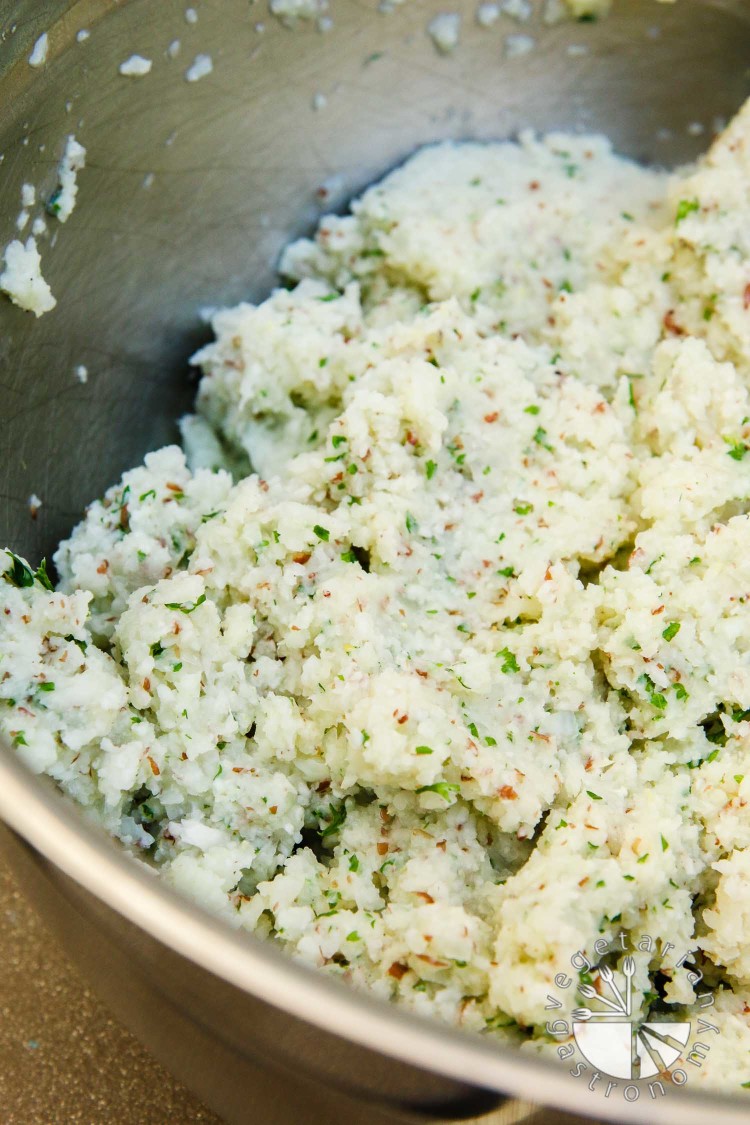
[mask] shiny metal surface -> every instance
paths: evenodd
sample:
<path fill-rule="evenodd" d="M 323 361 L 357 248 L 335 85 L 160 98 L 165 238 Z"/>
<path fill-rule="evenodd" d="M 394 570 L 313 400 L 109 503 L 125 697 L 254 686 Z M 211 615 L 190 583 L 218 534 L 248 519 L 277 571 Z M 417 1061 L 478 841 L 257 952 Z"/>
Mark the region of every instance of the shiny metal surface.
<path fill-rule="evenodd" d="M 622 152 L 671 165 L 701 151 L 717 119 L 732 114 L 749 91 L 750 5 L 744 0 L 621 0 L 611 18 L 596 24 L 528 25 L 538 44 L 528 56 L 504 59 L 503 35 L 520 31 L 509 19 L 489 31 L 475 25 L 473 3 L 450 4 L 464 13 L 461 44 L 451 57 L 438 56 L 424 25 L 442 6 L 438 0 L 411 0 L 389 16 L 378 12 L 375 0 L 332 0 L 333 28 L 283 28 L 258 1 L 202 0 L 195 25 L 186 22 L 182 0 L 0 1 L 0 242 L 13 238 L 23 181 L 49 195 L 65 138 L 72 131 L 89 151 L 76 211 L 65 226 L 50 222 L 57 242 L 43 247 L 43 265 L 59 306 L 40 320 L 0 303 L 0 539 L 33 559 L 50 552 L 90 501 L 147 451 L 175 437 L 174 421 L 193 396 L 185 359 L 205 336 L 199 309 L 267 293 L 280 247 L 292 236 L 313 227 L 324 203 L 336 207 L 423 142 L 439 138 L 504 138 L 522 127 L 606 130 Z M 478 1115 L 506 1095 L 602 1117 L 685 1122 L 743 1120 L 745 1112 L 730 1102 L 704 1101 L 676 1092 L 649 1106 L 604 1103 L 557 1069 L 407 1017 L 294 965 L 173 896 L 84 822 L 50 787 L 28 776 L 4 749 L 0 755 L 0 813 L 16 833 L 4 833 L 4 847 L 27 887 L 116 1011 L 229 1122 L 399 1121 L 401 1112 L 432 1120 Z M 117 65 L 135 51 L 154 60 L 152 73 L 140 80 L 120 77 Z M 183 74 L 198 52 L 211 54 L 215 71 L 198 83 L 186 83 Z M 49 32 L 48 64 L 33 70 L 25 60 L 41 31 Z M 44 501 L 35 521 L 26 503 L 33 492 Z M 78 363 L 90 370 L 86 386 L 72 375 Z M 311 108 L 316 92 L 328 97 L 324 110 Z M 182 41 L 177 59 L 166 55 L 174 39 Z M 91 30 L 85 44 L 75 41 L 81 27 Z"/>

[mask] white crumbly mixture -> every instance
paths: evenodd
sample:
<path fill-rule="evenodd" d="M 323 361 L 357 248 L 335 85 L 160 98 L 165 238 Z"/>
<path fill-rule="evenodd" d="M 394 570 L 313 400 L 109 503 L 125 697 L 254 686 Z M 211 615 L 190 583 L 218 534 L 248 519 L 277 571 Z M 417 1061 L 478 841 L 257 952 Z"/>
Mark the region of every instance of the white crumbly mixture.
<path fill-rule="evenodd" d="M 427 26 L 427 31 L 433 42 L 440 53 L 449 54 L 456 48 L 460 40 L 461 18 L 460 14 L 456 12 L 441 12 L 430 21 Z"/>
<path fill-rule="evenodd" d="M 48 202 L 47 210 L 61 222 L 65 223 L 74 210 L 78 192 L 77 176 L 79 171 L 85 167 L 86 149 L 76 140 L 75 136 L 71 135 L 67 139 L 65 149 L 58 168 L 58 186 Z"/>
<path fill-rule="evenodd" d="M 119 72 L 122 76 L 131 77 L 139 77 L 144 76 L 150 73 L 153 64 L 152 60 L 144 57 L 137 54 L 133 54 L 119 65 Z"/>
<path fill-rule="evenodd" d="M 314 239 L 290 246 L 281 266 L 296 287 L 214 315 L 215 340 L 195 357 L 203 372 L 196 413 L 182 424 L 192 470 L 177 446 L 154 452 L 95 504 L 56 555 L 59 587 L 7 552 L 0 590 L 0 728 L 32 770 L 47 772 L 166 880 L 235 925 L 273 938 L 293 955 L 418 1012 L 555 1055 L 558 1045 L 545 1034 L 547 998 L 575 952 L 624 934 L 663 949 L 660 1005 L 691 1005 L 700 986 L 676 961 L 687 950 L 716 998 L 710 1017 L 722 1030 L 691 1082 L 736 1088 L 750 1080 L 750 513 L 750 109 L 745 109 L 698 167 L 673 178 L 618 159 L 600 137 L 523 136 L 518 144 L 438 146 L 425 149 L 354 203 L 351 216 L 324 218 Z M 635 977 L 637 1011 L 654 1003 L 646 956 Z"/>
<path fill-rule="evenodd" d="M 269 12 L 287 26 L 293 27 L 302 22 L 317 20 L 324 15 L 328 8 L 328 0 L 269 0 Z"/>
<path fill-rule="evenodd" d="M 212 73 L 213 69 L 213 64 L 211 56 L 206 54 L 198 54 L 191 65 L 185 73 L 185 77 L 188 82 L 196 82 Z"/>
<path fill-rule="evenodd" d="M 28 58 L 29 65 L 35 68 L 43 66 L 47 59 L 49 45 L 47 33 L 43 33 L 38 37 L 33 46 L 31 53 Z"/>
<path fill-rule="evenodd" d="M 42 273 L 41 258 L 36 239 L 47 232 L 45 220 L 38 216 L 32 226 L 32 236 L 24 242 L 15 239 L 4 250 L 4 268 L 0 275 L 0 290 L 22 309 L 33 312 L 38 317 L 52 310 L 57 303 Z M 74 210 L 78 191 L 77 174 L 85 165 L 86 149 L 70 134 L 58 168 L 58 186 L 47 203 L 47 211 L 62 222 L 66 222 Z M 36 189 L 32 184 L 24 183 L 21 190 L 22 209 L 15 223 L 19 232 L 25 231 L 30 216 L 30 209 L 36 203 Z"/>
<path fill-rule="evenodd" d="M 4 268 L 0 275 L 0 291 L 4 292 L 14 303 L 24 310 L 34 312 L 37 317 L 53 309 L 57 303 L 48 284 L 41 273 L 41 257 L 38 250 L 36 240 L 32 235 L 24 243 L 19 240 L 13 240 L 4 250 Z"/>

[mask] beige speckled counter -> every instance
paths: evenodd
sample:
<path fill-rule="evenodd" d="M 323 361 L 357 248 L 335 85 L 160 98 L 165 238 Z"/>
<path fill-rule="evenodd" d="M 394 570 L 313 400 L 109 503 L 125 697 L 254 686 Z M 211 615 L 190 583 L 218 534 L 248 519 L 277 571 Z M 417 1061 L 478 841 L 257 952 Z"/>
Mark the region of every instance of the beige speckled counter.
<path fill-rule="evenodd" d="M 112 1020 L 104 1007 L 84 985 L 53 939 L 20 894 L 4 864 L 0 863 L 0 1122 L 4 1125 L 61 1125 L 115 1122 L 119 1125 L 220 1125 L 219 1121 L 153 1059 L 126 1030 Z"/>

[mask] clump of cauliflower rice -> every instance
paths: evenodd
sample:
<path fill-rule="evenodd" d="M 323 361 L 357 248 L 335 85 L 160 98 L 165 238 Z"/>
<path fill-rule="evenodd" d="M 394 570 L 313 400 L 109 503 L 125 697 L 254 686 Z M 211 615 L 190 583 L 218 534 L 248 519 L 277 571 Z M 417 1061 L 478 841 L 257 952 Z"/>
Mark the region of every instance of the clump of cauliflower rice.
<path fill-rule="evenodd" d="M 282 272 L 291 283 L 259 306 L 243 305 L 215 314 L 215 340 L 195 357 L 203 372 L 195 414 L 182 425 L 186 445 L 153 452 L 94 505 L 55 556 L 59 584 L 8 551 L 0 555 L 0 727 L 23 762 L 48 774 L 166 880 L 236 926 L 272 938 L 295 956 L 418 1012 L 554 1054 L 559 1044 L 546 1033 L 548 998 L 576 952 L 619 939 L 659 951 L 659 993 L 651 985 L 648 955 L 635 977 L 634 1011 L 685 1011 L 708 984 L 721 1034 L 692 1081 L 735 1088 L 748 1082 L 750 971 L 750 456 L 750 110 L 744 110 L 699 166 L 675 178 L 619 159 L 601 137 L 523 135 L 517 143 L 428 147 L 284 254 Z"/>

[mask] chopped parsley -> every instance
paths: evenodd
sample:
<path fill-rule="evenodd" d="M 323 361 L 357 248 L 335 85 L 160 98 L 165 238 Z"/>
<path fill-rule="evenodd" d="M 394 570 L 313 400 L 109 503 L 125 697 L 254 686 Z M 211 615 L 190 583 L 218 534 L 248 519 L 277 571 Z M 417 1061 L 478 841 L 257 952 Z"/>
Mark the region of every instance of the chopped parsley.
<path fill-rule="evenodd" d="M 46 558 L 42 560 L 37 570 L 33 571 L 23 559 L 8 549 L 7 553 L 12 561 L 12 566 L 4 575 L 5 580 L 17 588 L 28 588 L 33 586 L 35 580 L 45 589 L 52 591 L 53 587 L 47 573 Z"/>
<path fill-rule="evenodd" d="M 439 795 L 447 802 L 449 802 L 452 794 L 459 792 L 460 788 L 459 784 L 449 783 L 444 781 L 440 781 L 435 783 L 417 788 L 416 793 L 420 794 L 428 792 L 433 792 Z"/>
<path fill-rule="evenodd" d="M 700 210 L 700 202 L 696 199 L 689 200 L 683 199 L 678 204 L 676 214 L 675 225 L 678 225 L 691 214 Z"/>
<path fill-rule="evenodd" d="M 186 615 L 191 613 L 198 607 L 206 602 L 206 593 L 200 595 L 194 603 L 165 603 L 165 608 L 175 611 L 179 611 Z"/>

